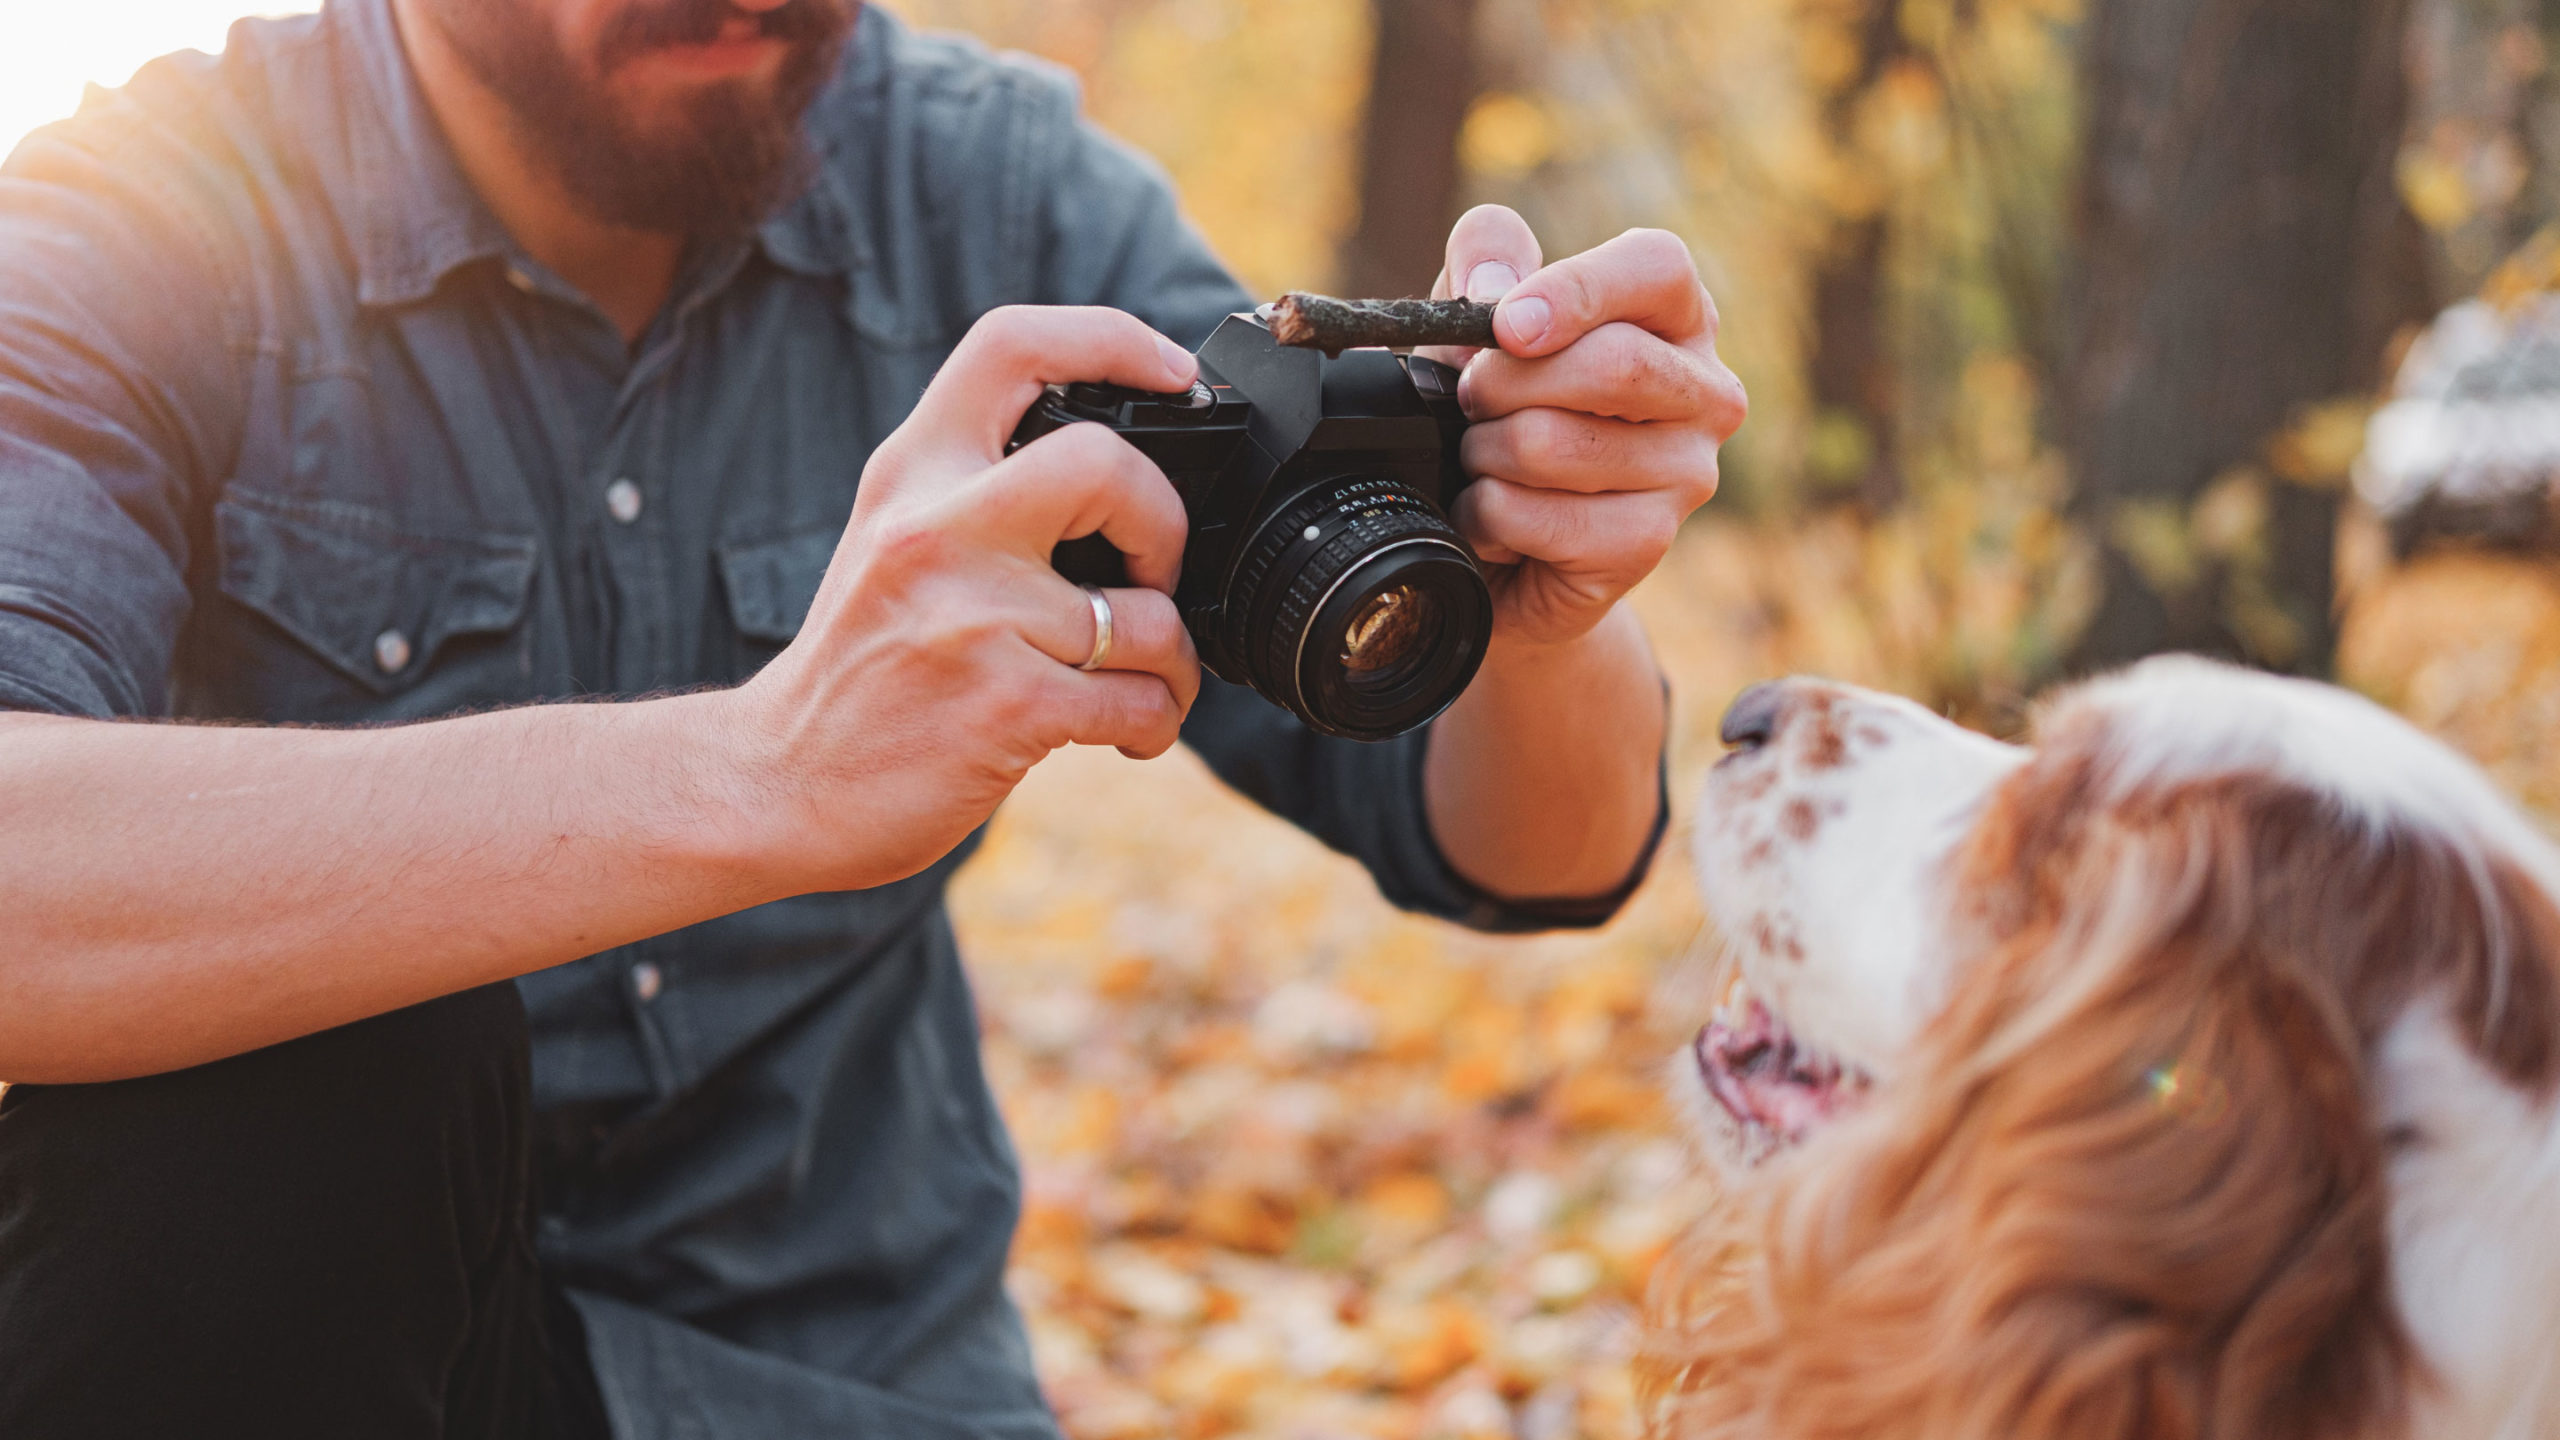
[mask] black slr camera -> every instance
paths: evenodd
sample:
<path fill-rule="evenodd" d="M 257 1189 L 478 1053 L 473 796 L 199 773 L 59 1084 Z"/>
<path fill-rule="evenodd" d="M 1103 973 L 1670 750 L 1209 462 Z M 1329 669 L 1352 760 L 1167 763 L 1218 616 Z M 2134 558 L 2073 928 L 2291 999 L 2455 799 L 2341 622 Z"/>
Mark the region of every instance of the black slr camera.
<path fill-rule="evenodd" d="M 1199 353 L 1201 380 L 1188 393 L 1162 394 L 1100 384 L 1050 386 L 1017 427 L 1010 450 L 1074 422 L 1106 423 L 1162 468 L 1181 498 L 1190 522 L 1176 602 L 1206 667 L 1224 680 L 1248 686 L 1324 734 L 1381 741 L 1419 727 L 1446 709 L 1475 677 L 1491 632 L 1492 602 L 1479 561 L 1448 520 L 1448 507 L 1468 481 L 1458 461 L 1465 421 L 1456 399 L 1457 372 L 1444 365 L 1383 350 L 1350 350 L 1334 358 L 1277 344 L 1260 318 L 1242 313 L 1224 321 Z M 1121 554 L 1097 536 L 1063 543 L 1052 557 L 1058 572 L 1080 584 L 1126 585 Z"/>

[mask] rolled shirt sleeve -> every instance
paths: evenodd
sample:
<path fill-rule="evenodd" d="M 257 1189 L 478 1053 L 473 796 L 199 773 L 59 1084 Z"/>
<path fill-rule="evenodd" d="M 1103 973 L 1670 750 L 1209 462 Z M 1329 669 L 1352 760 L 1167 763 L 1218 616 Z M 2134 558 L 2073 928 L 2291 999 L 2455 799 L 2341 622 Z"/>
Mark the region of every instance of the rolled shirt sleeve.
<path fill-rule="evenodd" d="M 1366 867 L 1386 899 L 1399 906 L 1487 931 L 1514 932 L 1597 926 L 1614 915 L 1647 872 L 1664 830 L 1669 808 L 1658 794 L 1653 834 L 1624 885 L 1606 896 L 1523 901 L 1497 896 L 1472 883 L 1447 860 L 1431 830 L 1422 780 L 1429 729 L 1375 744 L 1322 736 L 1248 690 L 1209 676 L 1184 728 L 1184 740 L 1228 785 Z M 1046 291 L 1061 303 L 1106 305 L 1130 311 L 1175 340 L 1196 348 L 1223 317 L 1254 304 L 1180 212 L 1171 184 L 1156 164 L 1080 118 L 1054 175 L 1049 201 Z"/>
<path fill-rule="evenodd" d="M 229 308 L 209 224 L 188 224 L 179 176 L 127 95 L 97 100 L 76 127 L 38 131 L 0 167 L 0 708 L 108 718 L 168 714 L 172 653 L 189 614 L 188 567 L 203 557 L 193 496 L 238 437 L 219 417 L 237 411 Z"/>
<path fill-rule="evenodd" d="M 96 102 L 76 125 L 37 133 L 0 168 L 0 707 L 105 718 L 170 714 L 172 657 L 212 558 L 204 491 L 229 470 L 239 445 L 254 338 L 218 237 L 256 230 L 223 211 L 242 191 L 217 181 L 225 163 L 172 136 L 220 136 L 217 117 L 155 115 L 147 75 L 122 94 Z M 1469 883 L 1443 856 L 1430 830 L 1421 781 L 1428 731 L 1373 745 L 1318 736 L 1250 692 L 1208 677 L 1184 737 L 1230 786 L 1366 866 L 1390 902 L 1482 929 L 1523 930 L 1599 924 L 1618 908 L 1620 894 L 1559 903 L 1504 900 Z M 1040 298 L 1123 308 L 1190 346 L 1251 300 L 1181 214 L 1169 180 L 1153 162 L 1077 117 L 1064 126 L 1041 202 Z"/>

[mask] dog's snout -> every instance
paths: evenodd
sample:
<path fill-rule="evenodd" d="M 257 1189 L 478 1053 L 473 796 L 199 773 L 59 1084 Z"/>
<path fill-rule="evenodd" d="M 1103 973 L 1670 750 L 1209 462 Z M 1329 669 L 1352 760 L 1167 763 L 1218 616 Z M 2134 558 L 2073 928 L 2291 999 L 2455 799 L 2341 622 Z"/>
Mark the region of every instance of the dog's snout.
<path fill-rule="evenodd" d="M 1739 749 L 1759 748 L 1773 740 L 1784 717 L 1789 689 L 1783 680 L 1758 683 L 1746 689 L 1731 704 L 1721 722 L 1719 737 L 1725 745 Z"/>

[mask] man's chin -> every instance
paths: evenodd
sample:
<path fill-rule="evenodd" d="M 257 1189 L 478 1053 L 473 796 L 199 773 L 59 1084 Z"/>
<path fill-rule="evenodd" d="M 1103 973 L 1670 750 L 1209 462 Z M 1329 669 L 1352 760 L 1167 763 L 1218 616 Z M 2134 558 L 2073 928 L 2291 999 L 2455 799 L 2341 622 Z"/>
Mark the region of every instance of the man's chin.
<path fill-rule="evenodd" d="M 583 61 L 573 61 L 542 22 L 511 0 L 442 0 L 438 13 L 457 54 L 504 105 L 527 148 L 545 163 L 577 210 L 617 228 L 700 237 L 743 234 L 787 204 L 805 186 L 812 158 L 802 128 L 805 114 L 837 69 L 852 38 L 854 7 L 834 0 L 801 0 L 795 24 L 766 26 L 762 33 L 697 40 L 717 27 L 605 45 Z"/>

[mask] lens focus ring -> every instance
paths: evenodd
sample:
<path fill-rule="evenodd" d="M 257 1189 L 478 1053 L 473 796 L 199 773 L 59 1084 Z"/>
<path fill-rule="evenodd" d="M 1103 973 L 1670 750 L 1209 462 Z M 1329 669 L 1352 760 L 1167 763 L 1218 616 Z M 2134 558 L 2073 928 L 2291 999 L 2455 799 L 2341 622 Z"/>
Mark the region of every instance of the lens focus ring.
<path fill-rule="evenodd" d="M 1362 517 L 1335 536 L 1281 590 L 1271 621 L 1262 631 L 1263 661 L 1273 675 L 1294 674 L 1308 647 L 1328 644 L 1331 638 L 1309 635 L 1319 609 L 1365 557 L 1405 540 L 1426 538 L 1457 543 L 1455 532 L 1433 512 L 1406 512 Z"/>
<path fill-rule="evenodd" d="M 1472 676 L 1490 625 L 1490 598 L 1470 551 L 1430 499 L 1401 483 L 1377 477 L 1348 477 L 1313 487 L 1260 527 L 1242 557 L 1226 597 L 1224 635 L 1228 653 L 1245 661 L 1254 687 L 1322 732 L 1378 740 L 1414 727 L 1443 709 Z M 1336 611 L 1359 613 L 1387 588 L 1410 593 L 1418 608 L 1435 621 L 1419 644 L 1428 647 L 1427 663 L 1400 665 L 1379 684 L 1351 678 L 1342 636 L 1317 632 Z"/>
<path fill-rule="evenodd" d="M 1260 527 L 1243 557 L 1229 592 L 1226 620 L 1228 652 L 1246 659 L 1258 680 L 1287 676 L 1312 606 L 1367 552 L 1411 532 L 1411 522 L 1439 518 L 1427 501 L 1402 487 L 1368 479 L 1314 487 Z M 1376 493 L 1352 498 L 1343 491 L 1353 483 Z M 1392 535 L 1379 533 L 1388 522 L 1400 522 Z"/>

